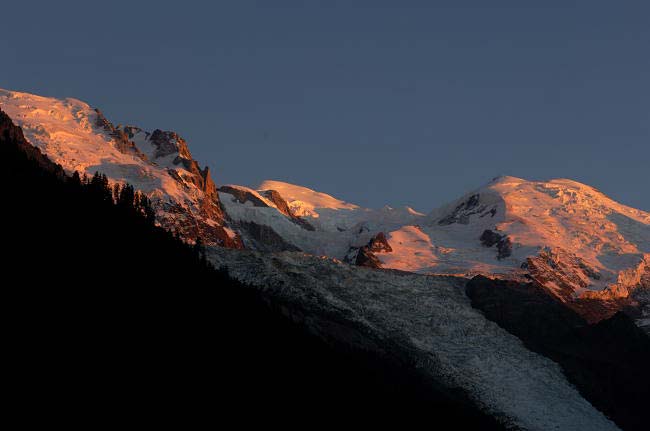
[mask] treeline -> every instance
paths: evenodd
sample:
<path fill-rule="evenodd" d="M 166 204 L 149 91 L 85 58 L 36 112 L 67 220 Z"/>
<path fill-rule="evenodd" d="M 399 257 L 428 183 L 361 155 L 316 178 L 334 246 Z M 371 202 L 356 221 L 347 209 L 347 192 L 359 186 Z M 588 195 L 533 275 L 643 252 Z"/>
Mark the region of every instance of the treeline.
<path fill-rule="evenodd" d="M 152 206 L 151 202 L 144 193 L 135 190 L 133 186 L 129 184 L 114 183 L 112 187 L 106 175 L 96 171 L 92 178 L 88 178 L 85 172 L 82 177 L 77 170 L 70 176 L 69 182 L 74 189 L 83 190 L 93 198 L 99 202 L 105 202 L 114 205 L 128 215 L 130 214 L 143 217 L 148 224 L 152 226 L 155 224 L 155 211 Z"/>

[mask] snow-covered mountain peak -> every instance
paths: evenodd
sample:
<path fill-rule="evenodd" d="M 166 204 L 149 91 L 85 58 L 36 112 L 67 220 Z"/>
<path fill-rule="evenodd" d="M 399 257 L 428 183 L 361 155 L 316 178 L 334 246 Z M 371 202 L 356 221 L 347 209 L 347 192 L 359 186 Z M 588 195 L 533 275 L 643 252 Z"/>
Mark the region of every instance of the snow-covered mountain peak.
<path fill-rule="evenodd" d="M 0 89 L 0 108 L 22 129 L 27 140 L 54 162 L 60 164 L 69 174 L 75 171 L 91 176 L 96 172 L 104 173 L 111 182 L 128 183 L 149 196 L 157 210 L 157 219 L 162 226 L 175 231 L 190 241 L 200 236 L 205 243 L 237 246 L 237 239 L 230 236 L 224 229 L 225 218 L 220 206 L 215 186 L 207 168 L 201 170 L 198 164 L 192 157 L 185 141 L 175 133 L 158 130 L 150 133 L 134 126 L 116 127 L 98 110 L 77 99 L 59 99 Z"/>
<path fill-rule="evenodd" d="M 644 283 L 650 267 L 650 214 L 618 203 L 593 187 L 571 180 L 530 181 L 513 177 L 499 177 L 459 199 L 432 212 L 416 236 L 407 227 L 388 234 L 388 244 L 399 243 L 392 253 L 377 256 L 386 266 L 427 272 L 460 273 L 525 273 L 540 281 L 561 299 L 568 301 L 578 297 L 613 299 L 627 297 L 634 288 Z"/>
<path fill-rule="evenodd" d="M 484 210 L 496 210 L 496 214 L 489 214 L 493 217 L 498 215 L 499 206 L 503 208 L 502 219 L 515 218 L 539 220 L 543 213 L 555 217 L 561 214 L 572 215 L 576 218 L 582 214 L 604 216 L 614 213 L 622 214 L 644 224 L 650 224 L 650 213 L 639 210 L 620 204 L 593 187 L 573 180 L 565 179 L 554 179 L 547 181 L 530 181 L 514 177 L 497 177 L 486 185 L 468 193 L 459 199 L 432 211 L 429 218 L 436 222 L 448 217 L 447 223 L 463 215 L 465 225 L 469 218 L 477 219 L 485 217 Z"/>
<path fill-rule="evenodd" d="M 265 180 L 256 188 L 259 190 L 275 190 L 285 199 L 296 215 L 301 216 L 305 216 L 317 218 L 320 214 L 319 209 L 332 210 L 355 210 L 360 208 L 356 205 L 345 202 L 330 195 L 301 186 L 280 181 L 270 180 Z"/>

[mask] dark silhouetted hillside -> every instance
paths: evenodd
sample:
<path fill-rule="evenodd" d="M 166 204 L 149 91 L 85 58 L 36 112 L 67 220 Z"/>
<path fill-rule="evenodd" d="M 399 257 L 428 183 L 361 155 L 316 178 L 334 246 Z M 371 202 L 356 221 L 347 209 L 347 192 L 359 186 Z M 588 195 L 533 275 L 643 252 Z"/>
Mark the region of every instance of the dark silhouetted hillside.
<path fill-rule="evenodd" d="M 155 424 L 195 426 L 201 423 L 212 426 L 234 420 L 238 426 L 251 422 L 310 428 L 350 413 L 367 424 L 388 416 L 407 422 L 415 417 L 427 417 L 432 428 L 446 429 L 447 424 L 497 430 L 496 423 L 473 407 L 434 390 L 405 366 L 328 345 L 276 313 L 273 300 L 229 278 L 225 272 L 215 270 L 202 257 L 201 246 L 189 246 L 155 225 L 148 201 L 128 186 L 113 188 L 101 174 L 90 178 L 69 176 L 23 139 L 22 132 L 0 110 L 0 144 L 3 211 L 3 286 L 7 295 L 10 374 L 15 383 L 8 390 L 26 423 L 42 418 L 53 424 L 144 426 Z"/>

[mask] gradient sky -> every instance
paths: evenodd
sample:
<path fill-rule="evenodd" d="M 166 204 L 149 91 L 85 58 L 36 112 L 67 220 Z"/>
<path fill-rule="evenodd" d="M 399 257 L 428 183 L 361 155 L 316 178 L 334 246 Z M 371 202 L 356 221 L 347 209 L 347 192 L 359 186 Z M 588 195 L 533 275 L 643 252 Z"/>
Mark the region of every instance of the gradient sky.
<path fill-rule="evenodd" d="M 58 97 L 75 97 L 101 109 L 112 122 L 177 131 L 189 141 L 194 157 L 211 167 L 216 182 L 256 186 L 263 179 L 277 179 L 304 185 L 361 205 L 373 207 L 409 205 L 426 212 L 502 174 L 534 179 L 570 178 L 593 185 L 623 203 L 650 211 L 650 3 L 646 1 L 303 1 L 234 1 L 196 2 L 186 0 L 171 2 L 14 2 L 3 4 L 0 31 L 0 87 Z"/>

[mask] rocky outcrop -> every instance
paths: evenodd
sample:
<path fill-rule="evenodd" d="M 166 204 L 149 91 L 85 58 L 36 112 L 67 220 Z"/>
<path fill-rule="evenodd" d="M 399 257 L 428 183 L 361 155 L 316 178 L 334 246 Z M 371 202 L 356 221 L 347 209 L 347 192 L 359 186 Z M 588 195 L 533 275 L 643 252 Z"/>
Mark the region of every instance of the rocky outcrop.
<path fill-rule="evenodd" d="M 383 232 L 379 232 L 370 240 L 366 247 L 369 252 L 392 252 L 392 249 L 388 242 L 386 237 Z"/>
<path fill-rule="evenodd" d="M 190 172 L 191 176 L 183 179 L 187 179 L 205 194 L 205 199 L 209 202 L 218 204 L 218 196 L 216 186 L 210 175 L 209 167 L 201 168 L 197 161 L 193 159 L 186 141 L 176 133 L 172 131 L 164 131 L 157 129 L 150 134 L 147 134 L 149 141 L 155 149 L 153 161 L 170 156 L 175 156 L 172 163 Z M 218 208 L 219 213 L 218 218 L 224 217 Z"/>
<path fill-rule="evenodd" d="M 261 192 L 263 195 L 265 197 L 275 204 L 278 210 L 279 211 L 288 217 L 294 222 L 306 230 L 311 231 L 315 231 L 315 229 L 308 221 L 297 215 L 293 212 L 286 201 L 277 190 L 265 190 Z"/>
<path fill-rule="evenodd" d="M 266 202 L 270 201 L 275 205 L 275 209 L 286 217 L 292 222 L 306 230 L 311 231 L 315 230 L 311 224 L 302 218 L 294 214 L 289 207 L 287 203 L 277 191 L 273 190 L 268 190 L 260 191 L 259 195 L 248 188 L 225 185 L 218 188 L 218 192 L 226 193 L 233 196 L 236 202 L 240 204 L 251 203 L 254 207 L 267 208 L 273 207 Z M 269 201 L 265 201 L 259 197 L 261 195 Z"/>
<path fill-rule="evenodd" d="M 158 205 L 163 207 L 164 212 L 169 210 L 169 214 L 162 214 L 170 223 L 169 229 L 176 229 L 182 237 L 187 238 L 193 241 L 200 237 L 204 244 L 239 248 L 243 245 L 239 239 L 228 234 L 224 227 L 227 221 L 220 202 L 216 186 L 210 174 L 210 169 L 206 166 L 202 171 L 193 159 L 189 165 L 193 168 L 190 180 L 203 194 L 198 198 L 195 206 L 182 205 L 178 203 L 159 202 Z M 181 177 L 172 170 L 169 170 L 170 175 L 183 185 L 188 176 Z M 173 217 L 165 217 L 173 214 Z"/>
<path fill-rule="evenodd" d="M 218 191 L 229 194 L 235 197 L 236 201 L 242 204 L 249 202 L 256 207 L 269 207 L 269 205 L 261 199 L 254 194 L 249 191 L 245 189 L 229 186 L 225 185 L 218 188 Z"/>
<path fill-rule="evenodd" d="M 217 187 L 212 178 L 209 167 L 201 168 L 198 162 L 193 158 L 186 141 L 175 132 L 157 129 L 150 133 L 134 126 L 119 126 L 115 128 L 105 118 L 101 121 L 107 129 L 113 130 L 131 140 L 139 139 L 151 147 L 148 153 L 150 157 L 150 162 L 157 164 L 167 172 L 181 187 L 188 188 L 188 182 L 201 192 L 201 196 L 197 196 L 195 205 L 189 210 L 183 207 L 180 203 L 172 204 L 165 203 L 166 208 L 176 208 L 172 212 L 176 214 L 183 211 L 187 213 L 185 218 L 178 219 L 176 229 L 181 232 L 190 232 L 188 239 L 195 240 L 197 235 L 206 235 L 201 238 L 204 244 L 224 245 L 230 247 L 241 247 L 241 241 L 231 235 L 221 227 L 226 223 L 226 217 L 222 209 L 217 191 Z"/>
<path fill-rule="evenodd" d="M 491 247 L 498 243 L 502 240 L 504 236 L 495 232 L 491 230 L 485 230 L 482 235 L 481 234 L 480 240 L 482 244 L 483 245 L 487 247 Z"/>
<path fill-rule="evenodd" d="M 192 243 L 199 240 L 206 245 L 220 246 L 230 248 L 243 248 L 242 240 L 238 234 L 226 227 L 226 220 L 222 220 L 221 225 L 213 220 L 210 216 L 211 211 L 216 209 L 205 199 L 202 204 L 211 206 L 210 211 L 204 208 L 198 208 L 198 211 L 186 206 L 171 202 L 159 202 L 155 205 L 157 209 L 156 220 L 163 228 L 176 234 L 183 239 Z"/>
<path fill-rule="evenodd" d="M 646 301 L 637 299 L 643 297 L 642 293 L 634 294 L 638 290 L 643 291 L 650 288 L 650 273 L 644 259 L 640 259 L 639 265 L 634 271 L 633 278 L 626 273 L 624 277 L 618 276 L 619 283 L 608 283 L 603 279 L 604 275 L 577 256 L 560 248 L 544 249 L 536 256 L 527 258 L 524 267 L 533 281 L 545 289 L 548 293 L 562 302 L 589 322 L 594 323 L 611 317 L 619 311 L 626 310 L 640 314 L 646 305 Z M 596 289 L 593 285 L 601 285 L 602 289 Z"/>
<path fill-rule="evenodd" d="M 287 241 L 270 226 L 252 221 L 242 220 L 234 220 L 231 225 L 241 234 L 243 241 L 243 245 L 247 248 L 268 252 L 289 251 L 300 251 L 300 249 Z M 255 192 L 247 188 L 226 185 L 218 188 L 218 191 L 232 196 L 232 201 L 244 205 L 248 204 L 260 208 L 273 208 Z"/>
<path fill-rule="evenodd" d="M 438 220 L 437 224 L 441 226 L 445 226 L 457 223 L 467 225 L 470 221 L 470 216 L 474 215 L 478 215 L 482 218 L 487 216 L 494 217 L 498 210 L 494 207 L 489 208 L 486 204 L 481 204 L 480 198 L 480 194 L 473 194 L 464 201 L 460 203 L 447 215 Z"/>
<path fill-rule="evenodd" d="M 159 165 L 182 187 L 188 190 L 188 182 L 202 193 L 196 195 L 195 201 L 191 206 L 181 202 L 154 201 L 154 205 L 161 209 L 158 217 L 162 226 L 177 232 L 182 237 L 193 242 L 199 238 L 205 245 L 217 245 L 236 248 L 242 247 L 241 239 L 236 235 L 229 234 L 225 227 L 227 220 L 220 203 L 216 185 L 212 179 L 209 167 L 201 168 L 199 164 L 192 156 L 186 141 L 175 132 L 157 129 L 150 133 L 134 126 L 120 126 L 116 128 L 106 119 L 102 117 L 102 123 L 106 129 L 115 131 L 114 133 L 133 141 L 138 135 L 154 148 L 149 161 Z"/>
<path fill-rule="evenodd" d="M 223 218 L 223 214 L 219 206 L 219 199 L 217 191 L 217 187 L 212 178 L 210 174 L 210 170 L 207 165 L 203 170 L 199 170 L 199 175 L 201 179 L 200 183 L 199 188 L 204 194 L 204 201 L 210 202 L 216 206 L 215 211 L 219 210 L 219 216 Z"/>
<path fill-rule="evenodd" d="M 491 230 L 485 230 L 480 238 L 482 245 L 489 247 L 496 245 L 497 251 L 497 259 L 501 260 L 511 256 L 512 252 L 512 243 L 510 239 L 507 235 L 503 235 L 498 233 Z"/>
<path fill-rule="evenodd" d="M 375 253 L 382 252 L 392 252 L 392 248 L 388 242 L 384 233 L 383 232 L 379 232 L 371 238 L 369 242 L 365 246 L 359 247 L 352 247 L 346 256 L 344 261 L 355 265 L 373 268 L 381 268 L 381 262 L 375 255 Z"/>
<path fill-rule="evenodd" d="M 127 154 L 131 154 L 139 158 L 144 161 L 148 161 L 146 155 L 141 151 L 137 147 L 126 132 L 116 127 L 109 121 L 106 118 L 99 109 L 95 109 L 96 115 L 95 126 L 101 129 L 113 138 L 116 148 L 121 152 Z"/>
<path fill-rule="evenodd" d="M 178 159 L 183 159 L 187 161 L 191 161 L 193 160 L 188 147 L 187 142 L 176 133 L 172 131 L 164 131 L 157 129 L 151 133 L 149 140 L 157 148 L 153 158 L 159 158 L 171 155 L 177 155 Z"/>
<path fill-rule="evenodd" d="M 265 190 L 260 193 L 265 197 L 275 204 L 278 210 L 279 211 L 289 217 L 294 217 L 294 215 L 290 209 L 287 203 L 280 193 L 275 190 Z"/>

